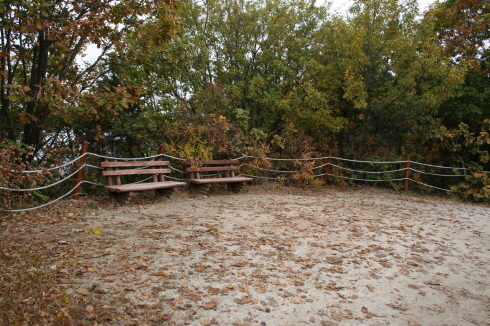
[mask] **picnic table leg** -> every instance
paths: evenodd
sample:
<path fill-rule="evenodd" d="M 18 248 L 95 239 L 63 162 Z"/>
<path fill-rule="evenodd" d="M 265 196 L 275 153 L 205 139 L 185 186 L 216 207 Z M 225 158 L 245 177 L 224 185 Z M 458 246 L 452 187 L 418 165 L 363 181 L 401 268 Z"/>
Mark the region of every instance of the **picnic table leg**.
<path fill-rule="evenodd" d="M 176 190 L 176 187 L 173 187 L 169 188 L 158 189 L 154 192 L 156 192 L 156 198 L 163 196 L 169 198 L 171 197 Z M 158 197 L 157 196 L 158 193 Z"/>
<path fill-rule="evenodd" d="M 211 186 L 211 184 L 203 184 L 202 186 L 201 184 L 198 190 L 198 194 L 199 193 L 203 195 L 206 195 L 209 190 Z"/>
<path fill-rule="evenodd" d="M 245 182 L 237 182 L 233 183 L 230 183 L 229 186 L 231 186 L 231 190 L 235 193 L 239 193 L 243 189 L 246 184 Z"/>
<path fill-rule="evenodd" d="M 202 195 L 202 196 L 206 195 L 208 191 L 211 186 L 211 184 L 192 184 L 191 189 L 193 194 L 196 195 Z"/>
<path fill-rule="evenodd" d="M 112 207 L 116 207 L 118 203 L 125 204 L 129 201 L 134 194 L 133 192 L 121 192 L 123 193 L 114 192 L 110 191 L 112 192 L 109 192 L 110 204 L 111 202 Z"/>
<path fill-rule="evenodd" d="M 115 193 L 115 195 L 116 201 L 122 204 L 127 204 L 131 199 L 131 198 L 134 194 L 134 192 L 121 192 L 119 193 Z"/>
<path fill-rule="evenodd" d="M 160 199 L 161 195 L 162 197 L 162 192 L 161 194 L 160 189 L 155 189 L 154 192 L 154 198 L 156 199 Z"/>
<path fill-rule="evenodd" d="M 114 208 L 117 204 L 116 195 L 114 192 L 109 192 L 109 197 L 112 208 L 113 206 Z"/>
<path fill-rule="evenodd" d="M 197 191 L 196 186 L 196 184 L 192 183 L 189 184 L 189 185 L 192 195 L 196 195 Z"/>

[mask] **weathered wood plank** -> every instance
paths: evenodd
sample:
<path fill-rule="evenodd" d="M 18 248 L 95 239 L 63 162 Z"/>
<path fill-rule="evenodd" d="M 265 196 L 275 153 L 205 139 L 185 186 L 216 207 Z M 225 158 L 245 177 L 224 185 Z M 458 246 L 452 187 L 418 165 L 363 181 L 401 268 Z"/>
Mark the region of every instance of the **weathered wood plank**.
<path fill-rule="evenodd" d="M 229 164 L 235 165 L 241 163 L 239 162 L 241 161 L 232 159 L 230 160 L 186 160 L 184 164 L 187 165 L 201 166 L 202 165 L 231 165 Z"/>
<path fill-rule="evenodd" d="M 162 168 L 160 169 L 138 169 L 118 170 L 111 170 L 103 171 L 100 173 L 104 176 L 113 176 L 130 175 L 151 174 L 155 174 L 170 173 L 171 169 Z"/>
<path fill-rule="evenodd" d="M 166 166 L 170 165 L 170 161 L 132 161 L 128 162 L 100 162 L 100 166 L 103 168 L 128 167 L 137 167 L 158 166 Z"/>
<path fill-rule="evenodd" d="M 150 190 L 175 187 L 181 186 L 185 186 L 187 184 L 183 182 L 167 181 L 161 182 L 153 182 L 147 183 L 131 184 L 119 185 L 105 186 L 106 190 L 114 192 L 124 192 L 137 191 Z"/>
<path fill-rule="evenodd" d="M 198 184 L 220 183 L 227 183 L 242 182 L 253 181 L 253 178 L 245 177 L 231 177 L 229 178 L 214 178 L 194 179 L 188 179 L 187 181 L 191 183 Z"/>
<path fill-rule="evenodd" d="M 211 184 L 216 184 L 220 183 L 227 184 L 227 189 L 236 193 L 242 190 L 247 181 L 253 181 L 254 178 L 235 176 L 235 171 L 239 171 L 241 169 L 239 160 L 187 160 L 185 163 L 185 171 L 189 173 L 187 181 L 189 184 L 193 194 L 199 194 L 203 195 L 206 194 Z M 224 177 L 218 177 L 202 175 L 201 173 L 210 172 L 217 172 L 219 171 L 223 171 L 225 175 Z"/>
<path fill-rule="evenodd" d="M 186 172 L 203 172 L 222 171 L 233 171 L 240 170 L 240 167 L 238 166 L 219 166 L 214 167 L 195 167 L 185 168 Z"/>

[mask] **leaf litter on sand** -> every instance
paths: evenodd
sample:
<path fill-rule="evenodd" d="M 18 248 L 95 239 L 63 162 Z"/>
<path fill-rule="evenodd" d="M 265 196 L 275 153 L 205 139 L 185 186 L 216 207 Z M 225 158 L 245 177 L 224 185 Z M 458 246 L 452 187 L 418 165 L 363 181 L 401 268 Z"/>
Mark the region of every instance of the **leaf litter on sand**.
<path fill-rule="evenodd" d="M 44 243 L 49 251 L 46 266 L 58 266 L 53 270 L 67 294 L 83 301 L 88 321 L 112 325 L 148 324 L 155 323 L 171 325 L 221 325 L 244 324 L 257 325 L 338 324 L 361 325 L 382 322 L 402 322 L 415 324 L 423 320 L 436 324 L 450 315 L 456 322 L 482 324 L 486 319 L 489 305 L 488 288 L 488 237 L 474 237 L 473 231 L 488 232 L 481 220 L 488 212 L 488 207 L 459 203 L 444 199 L 401 195 L 393 192 L 365 189 L 349 192 L 324 189 L 258 189 L 251 187 L 249 192 L 236 195 L 218 194 L 204 198 L 194 198 L 182 193 L 161 205 L 149 203 L 103 210 L 61 222 L 62 227 L 49 229 L 49 223 L 26 226 L 31 233 L 15 232 L 19 239 L 51 232 L 52 239 Z M 104 232 L 76 232 L 72 230 L 93 230 L 96 226 Z M 58 244 L 59 240 L 68 241 L 65 245 Z"/>

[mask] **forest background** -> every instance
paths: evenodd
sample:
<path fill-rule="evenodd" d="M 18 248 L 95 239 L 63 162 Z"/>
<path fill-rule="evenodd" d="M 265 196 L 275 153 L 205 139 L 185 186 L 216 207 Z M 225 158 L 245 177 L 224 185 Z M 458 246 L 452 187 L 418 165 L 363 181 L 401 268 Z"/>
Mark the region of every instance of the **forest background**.
<path fill-rule="evenodd" d="M 410 154 L 412 159 L 435 165 L 465 167 L 471 170 L 465 181 L 452 186 L 472 200 L 490 200 L 490 180 L 486 171 L 490 170 L 490 72 L 489 63 L 490 15 L 489 2 L 476 0 L 448 0 L 434 3 L 421 13 L 415 0 L 355 0 L 346 14 L 340 14 L 326 4 L 300 0 L 220 0 L 198 1 L 154 0 L 88 1 L 56 0 L 26 1 L 2 0 L 0 4 L 1 28 L 0 83 L 0 152 L 1 184 L 10 187 L 23 186 L 27 180 L 13 176 L 11 171 L 57 165 L 78 156 L 81 141 L 89 141 L 92 153 L 122 157 L 141 157 L 154 154 L 163 143 L 167 154 L 190 159 L 228 158 L 246 155 L 300 159 L 323 156 L 330 151 L 337 156 L 360 160 L 400 160 Z M 97 47 L 98 56 L 89 60 L 85 57 L 89 47 Z"/>

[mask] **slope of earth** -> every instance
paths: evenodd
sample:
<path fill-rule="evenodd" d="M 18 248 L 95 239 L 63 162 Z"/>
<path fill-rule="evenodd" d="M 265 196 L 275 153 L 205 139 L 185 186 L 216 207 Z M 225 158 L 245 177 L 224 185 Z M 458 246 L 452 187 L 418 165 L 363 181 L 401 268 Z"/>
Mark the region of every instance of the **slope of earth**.
<path fill-rule="evenodd" d="M 106 207 L 65 218 L 54 227 L 52 223 L 34 223 L 9 233 L 12 238 L 44 241 L 43 246 L 50 254 L 43 260 L 46 271 L 57 274 L 59 282 L 71 296 L 79 297 L 89 315 L 87 325 L 377 325 L 490 325 L 490 210 L 488 206 L 367 188 L 353 190 L 270 188 L 249 187 L 246 192 L 238 194 L 216 193 L 206 197 L 194 197 L 184 193 L 162 202 L 142 202 L 115 208 Z"/>

